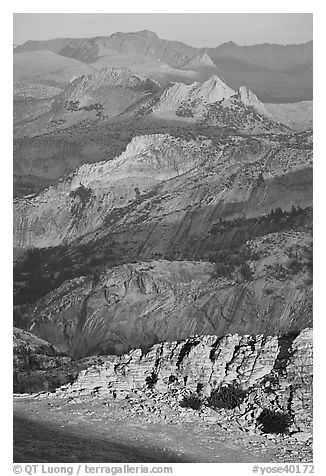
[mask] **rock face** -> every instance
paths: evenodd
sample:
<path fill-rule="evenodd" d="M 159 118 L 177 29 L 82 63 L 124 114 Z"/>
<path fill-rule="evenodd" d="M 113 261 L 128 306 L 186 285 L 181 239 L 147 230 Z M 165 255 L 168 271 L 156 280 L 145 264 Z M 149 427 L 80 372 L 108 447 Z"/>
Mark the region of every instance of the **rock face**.
<path fill-rule="evenodd" d="M 18 357 L 21 351 L 22 357 L 26 357 L 24 355 L 28 348 L 32 354 L 41 354 L 53 357 L 60 354 L 60 351 L 53 346 L 47 342 L 43 340 L 38 338 L 34 335 L 21 329 L 15 328 L 13 330 L 13 344 L 14 354 Z M 21 362 L 20 365 L 24 365 Z M 26 361 L 26 366 L 28 363 Z"/>
<path fill-rule="evenodd" d="M 132 224 L 133 232 L 147 232 L 153 238 L 156 229 L 167 228 L 169 234 L 184 230 L 180 223 L 188 223 L 191 215 L 200 213 L 201 227 L 201 233 L 207 231 L 217 218 L 229 218 L 258 216 L 278 207 L 289 209 L 293 203 L 303 208 L 311 205 L 311 175 L 312 153 L 309 149 L 287 143 L 281 148 L 277 139 L 252 140 L 248 138 L 234 137 L 218 143 L 205 139 L 187 141 L 166 134 L 135 137 L 120 156 L 111 161 L 94 164 L 86 164 L 55 186 L 38 195 L 15 200 L 14 207 L 14 245 L 24 247 L 34 246 L 39 247 L 52 246 L 73 241 L 82 236 L 88 241 L 94 239 L 90 232 L 107 232 L 107 227 L 119 230 L 120 234 L 128 234 L 127 229 Z M 145 230 L 140 220 L 148 222 Z M 126 236 L 122 236 L 119 242 L 126 242 Z M 197 223 L 194 232 L 198 234 Z M 258 176 L 264 177 L 259 183 Z"/>
<path fill-rule="evenodd" d="M 49 99 L 59 95 L 63 90 L 59 88 L 48 86 L 41 84 L 26 82 L 14 82 L 13 87 L 13 95 L 14 101 L 25 100 L 34 100 Z"/>
<path fill-rule="evenodd" d="M 67 355 L 49 343 L 39 338 L 31 333 L 18 328 L 14 327 L 13 332 L 13 391 L 16 393 L 29 393 L 47 391 L 52 392 L 62 385 L 70 383 L 74 381 L 81 370 L 96 362 L 96 358 L 92 358 L 75 362 Z"/>
<path fill-rule="evenodd" d="M 194 83 L 188 86 L 182 83 L 176 83 L 164 92 L 164 93 L 158 104 L 154 107 L 153 111 L 157 113 L 160 112 L 176 112 L 183 102 L 187 101 L 191 102 L 196 101 L 203 103 L 201 106 L 205 104 L 211 104 L 222 100 L 235 94 L 235 92 L 224 83 L 219 77 L 214 75 L 208 80 L 202 83 Z"/>
<path fill-rule="evenodd" d="M 235 137 L 217 142 L 201 139 L 187 141 L 167 135 L 154 135 L 135 138 L 121 156 L 112 161 L 86 165 L 44 193 L 15 201 L 15 242 L 18 247 L 38 247 L 38 267 L 27 276 L 23 268 L 18 277 L 17 293 L 26 292 L 15 303 L 34 302 L 35 306 L 25 319 L 24 327 L 69 353 L 78 357 L 98 352 L 120 353 L 139 346 L 149 346 L 159 341 L 184 338 L 195 333 L 289 332 L 311 325 L 311 287 L 307 249 L 311 244 L 309 207 L 312 201 L 311 150 L 289 142 L 281 148 L 278 140 Z M 292 263 L 291 252 L 294 245 L 299 247 L 299 262 Z M 32 289 L 25 290 L 26 282 L 31 283 Z M 209 262 L 216 262 L 216 271 Z M 277 215 L 270 213 L 279 208 Z"/>
<path fill-rule="evenodd" d="M 98 110 L 109 117 L 120 114 L 134 103 L 150 93 L 155 93 L 161 88 L 155 81 L 137 74 L 126 68 L 110 68 L 106 67 L 97 73 L 87 76 L 82 76 L 77 78 L 68 85 L 65 89 L 56 106 L 59 107 L 63 104 L 66 110 L 77 111 L 91 106 L 97 104 L 101 106 Z M 69 109 L 69 103 L 73 107 Z"/>
<path fill-rule="evenodd" d="M 14 392 L 30 392 L 42 390 L 52 390 L 62 384 L 72 380 L 65 378 L 54 378 L 53 372 L 56 368 L 64 366 L 72 360 L 47 342 L 30 333 L 14 327 L 13 332 L 13 368 Z"/>
<path fill-rule="evenodd" d="M 240 100 L 245 106 L 249 106 L 254 107 L 257 111 L 266 116 L 268 116 L 272 117 L 272 116 L 267 110 L 262 102 L 258 100 L 257 96 L 251 91 L 246 88 L 245 86 L 241 86 L 238 93 L 239 95 Z"/>
<path fill-rule="evenodd" d="M 265 253 L 248 262 L 251 275 L 248 283 L 237 269 L 227 277 L 217 275 L 219 267 L 208 262 L 174 261 L 153 261 L 106 268 L 98 275 L 77 278 L 67 281 L 57 289 L 47 294 L 34 305 L 25 320 L 25 326 L 32 332 L 55 345 L 61 350 L 77 358 L 95 354 L 123 353 L 134 347 L 148 348 L 156 342 L 183 339 L 194 334 L 259 333 L 296 332 L 312 324 L 311 284 L 307 286 L 308 272 L 303 264 L 300 272 L 287 271 L 282 277 L 277 275 L 279 267 L 284 270 L 288 269 L 288 250 L 294 245 L 300 254 L 310 242 L 309 234 L 299 232 L 296 238 L 290 233 L 274 235 L 275 246 L 258 239 L 250 244 L 255 249 L 265 249 Z"/>
<path fill-rule="evenodd" d="M 258 99 L 256 95 L 244 86 L 241 86 L 238 92 L 234 91 L 217 76 L 213 75 L 210 79 L 200 84 L 196 82 L 190 85 L 180 83 L 176 83 L 166 90 L 151 109 L 154 116 L 169 118 L 177 117 L 180 120 L 184 120 L 190 122 L 199 122 L 220 127 L 228 127 L 253 132 L 261 132 L 267 130 L 281 131 L 283 126 L 273 123 L 273 116 Z M 281 123 L 282 119 L 277 122 Z"/>
<path fill-rule="evenodd" d="M 154 135 L 135 138 L 128 146 L 125 152 L 114 161 L 102 162 L 95 165 L 86 164 L 56 187 L 52 187 L 40 195 L 34 198 L 26 198 L 16 201 L 16 218 L 15 229 L 18 233 L 26 224 L 32 235 L 21 241 L 14 240 L 18 246 L 34 245 L 39 246 L 42 240 L 44 246 L 58 244 L 64 240 L 72 240 L 76 238 L 76 225 L 83 235 L 87 230 L 84 226 L 82 216 L 86 208 L 89 222 L 88 231 L 92 231 L 102 224 L 109 211 L 115 209 L 122 209 L 140 193 L 151 189 L 159 183 L 183 174 L 197 166 L 204 157 L 205 152 L 209 150 L 209 144 L 203 143 L 181 141 L 165 135 Z M 41 225 L 40 219 L 42 215 L 47 222 L 46 228 L 36 226 L 35 220 Z M 37 218 L 31 216 L 32 209 L 37 213 Z M 41 240 L 35 240 L 37 234 Z M 48 237 L 43 236 L 45 230 Z M 89 214 L 91 206 L 93 212 Z M 75 223 L 70 222 L 72 218 Z"/>
<path fill-rule="evenodd" d="M 281 337 L 260 335 L 252 336 L 227 335 L 223 337 L 211 336 L 194 336 L 184 341 L 156 344 L 145 354 L 139 349 L 122 356 L 103 358 L 103 363 L 94 365 L 80 372 L 74 383 L 61 389 L 66 394 L 89 394 L 95 391 L 103 395 L 111 395 L 122 398 L 136 390 L 144 390 L 150 388 L 159 393 L 168 393 L 173 389 L 182 389 L 192 393 L 208 395 L 216 388 L 229 387 L 233 384 L 239 385 L 246 395 L 242 403 L 232 410 L 238 419 L 259 423 L 266 412 L 283 413 L 290 414 L 292 431 L 311 431 L 312 425 L 312 329 L 305 329 L 296 337 L 290 335 Z"/>
<path fill-rule="evenodd" d="M 122 356 L 105 356 L 72 362 L 47 343 L 24 331 L 14 329 L 14 392 L 54 391 L 57 397 L 97 395 L 103 397 L 132 398 L 141 392 L 151 405 L 161 401 L 160 395 L 164 395 L 164 401 L 174 406 L 176 395 L 180 401 L 190 395 L 196 395 L 203 403 L 211 398 L 218 389 L 241 389 L 243 396 L 235 405 L 228 406 L 227 400 L 220 401 L 219 416 L 209 415 L 204 417 L 226 423 L 229 418 L 233 418 L 245 429 L 260 429 L 266 433 L 278 431 L 274 424 L 269 430 L 272 421 L 262 417 L 267 414 L 277 419 L 279 415 L 288 417 L 286 430 L 308 438 L 312 431 L 312 330 L 307 328 L 297 335 L 291 334 L 281 336 L 228 334 L 224 336 L 208 335 L 196 335 L 181 341 L 165 342 L 153 346 L 145 353 L 138 348 Z"/>
<path fill-rule="evenodd" d="M 219 76 L 214 75 L 202 83 L 196 82 L 188 85 L 181 82 L 177 82 L 166 88 L 162 95 L 162 89 L 157 82 L 127 68 L 106 68 L 92 75 L 78 77 L 70 82 L 62 93 L 51 103 L 51 109 L 40 117 L 16 127 L 15 133 L 16 137 L 37 135 L 67 128 L 86 120 L 91 121 L 131 116 L 135 117 L 146 114 L 153 114 L 155 118 L 176 119 L 195 123 L 200 122 L 221 127 L 231 127 L 239 130 L 256 131 L 271 130 L 282 131 L 282 126 L 273 123 L 273 114 L 267 110 L 254 93 L 242 85 L 237 93 L 221 80 Z M 282 122 L 282 115 L 277 114 L 278 123 Z M 288 108 L 287 116 L 291 116 L 291 109 Z"/>

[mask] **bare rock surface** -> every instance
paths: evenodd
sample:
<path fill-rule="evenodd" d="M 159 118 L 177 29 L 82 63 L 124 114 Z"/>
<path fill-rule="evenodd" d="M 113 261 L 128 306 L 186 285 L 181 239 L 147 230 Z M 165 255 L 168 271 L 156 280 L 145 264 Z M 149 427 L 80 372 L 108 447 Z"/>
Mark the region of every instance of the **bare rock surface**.
<path fill-rule="evenodd" d="M 101 461 L 105 457 L 102 451 L 106 448 L 106 460 L 147 461 L 149 454 L 145 449 L 155 436 L 157 451 L 164 450 L 166 457 L 161 461 L 216 462 L 265 462 L 308 462 L 312 461 L 312 332 L 308 328 L 296 336 L 271 337 L 230 335 L 220 338 L 213 336 L 196 336 L 182 342 L 164 343 L 155 346 L 144 355 L 139 349 L 122 356 L 102 357 L 91 366 L 81 371 L 73 383 L 64 385 L 53 393 L 15 395 L 15 460 L 54 461 L 56 457 L 62 461 L 71 458 Z M 245 392 L 244 399 L 232 408 L 211 405 L 210 400 L 217 388 L 228 388 L 236 382 Z M 289 415 L 286 428 L 267 427 L 272 423 L 262 417 L 268 411 L 274 420 L 281 416 Z M 92 435 L 92 443 L 83 457 L 78 449 L 87 441 L 76 436 L 85 433 Z M 196 395 L 201 404 L 196 410 L 188 407 L 183 402 L 192 395 Z M 50 445 L 36 456 L 32 448 L 23 443 L 24 435 L 33 445 Z M 52 447 L 54 433 L 61 434 L 60 441 L 70 438 L 69 445 Z"/>
<path fill-rule="evenodd" d="M 292 417 L 293 431 L 304 431 L 311 430 L 312 420 L 312 330 L 306 329 L 295 338 L 290 336 L 278 337 L 228 335 L 223 337 L 209 336 L 196 336 L 181 342 L 166 342 L 153 346 L 145 355 L 139 350 L 134 350 L 124 356 L 105 359 L 102 365 L 95 365 L 82 371 L 72 385 L 61 389 L 62 393 L 89 394 L 95 391 L 102 395 L 112 395 L 117 398 L 124 398 L 132 392 L 149 388 L 147 394 L 151 394 L 152 388 L 155 393 L 171 395 L 178 401 L 184 394 L 204 391 L 206 394 L 217 388 L 230 385 L 235 382 L 248 393 L 240 406 L 230 412 L 233 417 L 257 423 L 263 410 L 288 412 Z"/>
<path fill-rule="evenodd" d="M 31 246 L 41 247 L 57 245 L 64 242 L 70 242 L 84 235 L 86 240 L 93 239 L 89 232 L 95 232 L 105 225 L 117 224 L 122 232 L 128 223 L 142 221 L 150 235 L 155 231 L 156 225 L 169 227 L 174 223 L 186 218 L 200 206 L 201 221 L 209 221 L 202 231 L 209 226 L 214 215 L 234 217 L 243 216 L 249 217 L 261 215 L 281 205 L 284 210 L 294 203 L 306 206 L 311 204 L 311 180 L 305 170 L 312 167 L 312 154 L 310 150 L 291 147 L 280 148 L 268 140 L 253 143 L 245 138 L 235 137 L 227 144 L 215 145 L 211 140 L 199 139 L 187 141 L 164 134 L 135 137 L 120 156 L 111 161 L 83 165 L 68 177 L 36 196 L 30 196 L 14 200 L 14 242 L 16 246 L 26 247 Z M 284 189 L 284 180 L 289 183 Z"/>
<path fill-rule="evenodd" d="M 311 286 L 306 287 L 306 272 L 288 279 L 287 284 L 280 287 L 279 281 L 267 274 L 257 278 L 250 283 L 222 278 L 214 279 L 214 267 L 211 263 L 178 261 L 172 262 L 162 260 L 121 266 L 103 271 L 97 278 L 81 277 L 66 282 L 56 290 L 49 293 L 32 307 L 25 321 L 30 331 L 52 343 L 62 350 L 78 358 L 96 353 L 121 353 L 136 347 L 148 348 L 156 342 L 179 339 L 195 334 L 229 333 L 268 332 L 272 333 L 298 331 L 312 323 Z"/>
<path fill-rule="evenodd" d="M 81 166 L 76 172 L 41 194 L 15 200 L 15 244 L 20 248 L 37 247 L 44 253 L 35 256 L 45 259 L 38 272 L 49 281 L 56 283 L 42 294 L 43 298 L 34 304 L 26 315 L 24 327 L 66 352 L 78 357 L 89 355 L 95 352 L 106 353 L 124 352 L 139 346 L 148 347 L 159 341 L 181 339 L 193 334 L 270 333 L 297 331 L 311 325 L 311 285 L 309 254 L 311 246 L 310 206 L 312 201 L 312 154 L 309 148 L 293 147 L 279 148 L 269 139 L 252 143 L 251 138 L 234 137 L 232 142 L 218 144 L 206 139 L 184 140 L 166 134 L 136 137 L 116 160 Z M 31 293 L 38 293 L 43 284 L 35 279 L 35 283 Z M 18 289 L 24 289 L 26 279 L 23 268 Z M 81 272 L 72 267 L 76 264 L 88 264 Z M 244 248 L 231 253 L 228 249 L 240 245 Z M 57 280 L 66 266 L 69 274 Z M 278 208 L 281 214 L 274 216 L 270 212 Z M 217 263 L 214 268 L 207 260 Z"/>
<path fill-rule="evenodd" d="M 230 127 L 236 130 L 254 133 L 266 131 L 272 131 L 281 132 L 287 129 L 274 122 L 274 116 L 272 112 L 277 108 L 267 110 L 262 102 L 258 100 L 257 96 L 251 91 L 242 85 L 237 92 L 228 86 L 218 76 L 214 75 L 210 79 L 201 83 L 196 82 L 189 85 L 182 83 L 175 83 L 171 87 L 167 88 L 161 96 L 150 109 L 154 116 L 163 117 L 170 120 L 174 116 L 182 120 L 189 122 L 199 122 L 206 125 L 212 125 L 220 127 Z M 277 122 L 282 123 L 282 116 L 278 115 Z M 288 115 L 291 115 L 291 110 L 289 109 Z"/>

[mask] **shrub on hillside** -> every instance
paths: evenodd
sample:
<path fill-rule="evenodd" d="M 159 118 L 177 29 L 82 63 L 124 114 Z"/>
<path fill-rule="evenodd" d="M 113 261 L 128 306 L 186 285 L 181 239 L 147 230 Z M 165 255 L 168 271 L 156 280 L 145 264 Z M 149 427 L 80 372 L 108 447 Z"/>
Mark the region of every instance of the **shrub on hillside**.
<path fill-rule="evenodd" d="M 157 376 L 153 371 L 150 376 L 146 377 L 145 381 L 146 381 L 147 386 L 149 389 L 153 389 L 158 380 L 158 378 Z"/>
<path fill-rule="evenodd" d="M 194 410 L 199 410 L 202 404 L 202 400 L 197 394 L 193 393 L 184 397 L 180 404 L 181 407 L 184 408 L 190 408 Z"/>
<path fill-rule="evenodd" d="M 242 277 L 245 281 L 251 281 L 253 278 L 253 273 L 248 263 L 246 262 L 240 266 L 240 273 Z"/>
<path fill-rule="evenodd" d="M 78 197 L 79 198 L 81 203 L 84 204 L 88 201 L 92 194 L 92 192 L 91 188 L 86 187 L 82 184 L 80 184 L 80 186 L 74 190 L 73 190 L 69 193 L 69 197 L 74 198 Z"/>
<path fill-rule="evenodd" d="M 286 265 L 292 274 L 297 274 L 304 268 L 304 264 L 297 258 L 291 258 L 287 263 Z"/>
<path fill-rule="evenodd" d="M 231 385 L 225 386 L 221 386 L 217 389 L 212 391 L 211 395 L 208 400 L 209 406 L 220 409 L 224 408 L 225 409 L 233 409 L 237 407 L 242 403 L 248 393 L 242 389 L 238 384 L 232 383 Z"/>
<path fill-rule="evenodd" d="M 276 411 L 265 409 L 263 411 L 257 419 L 257 421 L 260 425 L 261 429 L 264 433 L 271 433 L 282 434 L 287 433 L 291 424 L 292 419 L 289 413 L 280 411 Z"/>

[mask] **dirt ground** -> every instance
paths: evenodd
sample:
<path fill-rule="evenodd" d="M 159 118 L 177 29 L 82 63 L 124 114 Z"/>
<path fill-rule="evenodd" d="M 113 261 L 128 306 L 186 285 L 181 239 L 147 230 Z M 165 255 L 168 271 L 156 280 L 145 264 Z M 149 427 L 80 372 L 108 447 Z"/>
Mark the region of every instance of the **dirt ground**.
<path fill-rule="evenodd" d="M 279 441 L 269 440 L 260 435 L 250 435 L 236 428 L 225 430 L 217 424 L 200 421 L 182 421 L 172 418 L 154 422 L 143 415 L 132 415 L 122 402 L 107 403 L 100 399 L 82 400 L 73 403 L 67 399 L 21 397 L 14 399 L 14 462 L 67 462 L 112 463 L 131 462 L 135 463 L 176 462 L 240 462 L 247 463 L 300 461 L 311 461 L 310 450 L 305 453 L 300 449 Z"/>

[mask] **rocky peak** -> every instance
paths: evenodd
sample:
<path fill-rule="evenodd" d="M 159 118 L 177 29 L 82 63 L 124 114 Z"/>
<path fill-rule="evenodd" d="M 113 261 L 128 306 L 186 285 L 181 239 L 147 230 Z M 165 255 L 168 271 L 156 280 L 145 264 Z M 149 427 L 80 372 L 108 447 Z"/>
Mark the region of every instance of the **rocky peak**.
<path fill-rule="evenodd" d="M 267 110 L 264 105 L 257 97 L 254 93 L 245 86 L 241 86 L 239 89 L 238 94 L 240 101 L 246 106 L 251 106 L 253 107 L 261 113 L 267 116 L 270 116 L 270 114 Z"/>
<path fill-rule="evenodd" d="M 183 65 L 183 68 L 193 70 L 199 69 L 198 70 L 206 69 L 217 70 L 219 69 L 217 67 L 207 53 L 206 52 L 200 55 L 197 55 Z"/>
<path fill-rule="evenodd" d="M 168 141 L 171 147 L 171 141 L 173 141 L 173 137 L 168 134 L 152 134 L 148 135 L 137 136 L 132 139 L 127 146 L 125 151 L 122 155 L 125 157 L 132 155 L 137 155 L 152 147 L 159 148 L 165 143 L 166 146 Z"/>
<path fill-rule="evenodd" d="M 118 115 L 128 108 L 140 100 L 146 95 L 155 93 L 160 89 L 160 85 L 153 80 L 134 72 L 127 68 L 105 67 L 94 74 L 81 76 L 72 80 L 55 102 L 55 107 L 53 107 L 53 113 L 57 114 L 58 118 L 61 118 L 60 114 L 64 114 L 68 111 L 72 113 L 82 109 L 85 111 L 98 107 L 97 111 L 105 112 L 108 117 Z M 85 109 L 86 106 L 91 106 L 90 109 Z M 74 119 L 70 115 L 70 120 Z"/>
<path fill-rule="evenodd" d="M 199 89 L 199 93 L 207 103 L 211 104 L 222 100 L 230 97 L 235 94 L 235 91 L 229 87 L 217 76 L 213 75 L 210 79 L 203 83 L 202 84 Z"/>
<path fill-rule="evenodd" d="M 143 36 L 147 38 L 153 39 L 151 38 L 153 38 L 157 39 L 158 37 L 156 33 L 150 30 L 145 29 L 138 32 L 135 32 L 135 34 Z"/>
<path fill-rule="evenodd" d="M 181 83 L 176 83 L 165 90 L 157 104 L 153 109 L 154 112 L 175 112 L 182 106 L 186 104 L 192 108 L 194 116 L 203 114 L 203 109 L 206 106 L 230 97 L 237 93 L 229 87 L 217 76 L 213 75 L 210 79 L 202 83 L 195 82 L 190 85 L 188 85 Z"/>
<path fill-rule="evenodd" d="M 118 85 L 127 84 L 134 80 L 140 81 L 142 78 L 127 68 L 105 67 L 99 71 L 91 75 L 78 77 L 71 84 L 71 86 L 76 87 L 82 85 L 92 85 L 95 87 L 105 84 L 114 86 Z"/>
<path fill-rule="evenodd" d="M 216 67 L 209 55 L 206 53 L 204 53 L 199 59 L 201 64 L 210 65 L 208 66 Z"/>
<path fill-rule="evenodd" d="M 113 39 L 117 38 L 122 39 L 126 38 L 126 39 L 133 36 L 143 37 L 147 39 L 158 39 L 158 37 L 156 33 L 150 30 L 145 29 L 143 30 L 132 32 L 116 32 L 109 36 L 109 38 L 113 38 Z"/>

